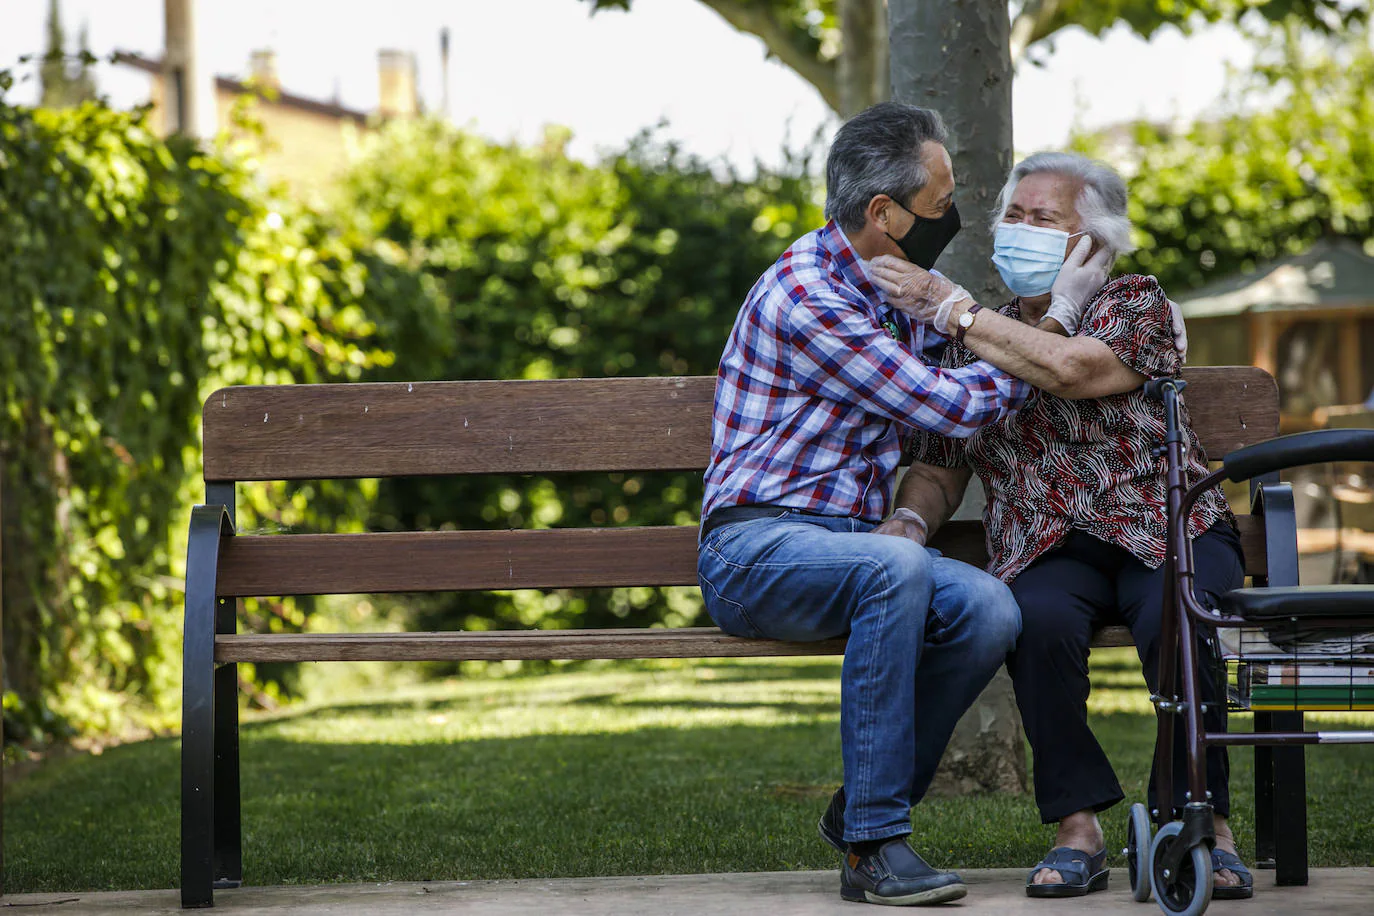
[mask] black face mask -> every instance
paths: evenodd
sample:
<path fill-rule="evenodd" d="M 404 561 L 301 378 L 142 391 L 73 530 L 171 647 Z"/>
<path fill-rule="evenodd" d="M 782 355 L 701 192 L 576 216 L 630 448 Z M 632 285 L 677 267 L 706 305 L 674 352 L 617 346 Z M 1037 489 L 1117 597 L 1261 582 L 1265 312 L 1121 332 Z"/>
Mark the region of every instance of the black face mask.
<path fill-rule="evenodd" d="M 893 202 L 913 216 L 915 220 L 910 230 L 899 240 L 888 235 L 901 249 L 909 261 L 926 270 L 931 269 L 940 255 L 961 228 L 961 223 L 957 208 L 953 203 L 940 219 L 929 219 L 917 215 L 893 198 Z"/>

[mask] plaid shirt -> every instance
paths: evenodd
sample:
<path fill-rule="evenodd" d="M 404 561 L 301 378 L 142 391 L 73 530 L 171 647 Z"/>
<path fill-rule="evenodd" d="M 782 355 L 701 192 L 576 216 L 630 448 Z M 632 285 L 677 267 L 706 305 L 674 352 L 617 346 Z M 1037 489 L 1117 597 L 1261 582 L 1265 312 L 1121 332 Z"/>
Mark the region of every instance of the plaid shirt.
<path fill-rule="evenodd" d="M 963 438 L 1015 411 L 1029 396 L 1031 387 L 984 362 L 951 369 L 938 368 L 939 359 L 947 339 L 888 306 L 866 276 L 858 256 L 834 221 L 796 241 L 755 285 L 738 316 L 720 364 L 714 401 L 711 460 L 706 473 L 703 517 L 719 507 L 755 504 L 779 505 L 813 513 L 877 521 L 887 516 L 902 448 L 914 429 Z"/>

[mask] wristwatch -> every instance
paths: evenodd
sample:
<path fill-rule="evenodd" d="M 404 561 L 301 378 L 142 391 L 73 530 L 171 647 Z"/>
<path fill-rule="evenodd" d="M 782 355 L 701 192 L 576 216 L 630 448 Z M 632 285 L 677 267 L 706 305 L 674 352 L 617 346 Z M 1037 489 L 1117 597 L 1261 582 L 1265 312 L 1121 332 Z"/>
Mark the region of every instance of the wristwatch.
<path fill-rule="evenodd" d="M 975 302 L 969 309 L 959 316 L 957 320 L 957 328 L 955 336 L 956 343 L 963 344 L 965 335 L 968 329 L 972 327 L 977 312 L 981 310 L 982 306 Z"/>

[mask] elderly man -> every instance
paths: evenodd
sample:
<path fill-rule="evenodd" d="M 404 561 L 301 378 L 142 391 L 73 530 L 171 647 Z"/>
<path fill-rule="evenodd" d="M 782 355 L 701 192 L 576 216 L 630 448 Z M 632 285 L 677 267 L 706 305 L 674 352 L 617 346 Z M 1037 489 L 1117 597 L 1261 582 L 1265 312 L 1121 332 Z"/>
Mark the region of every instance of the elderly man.
<path fill-rule="evenodd" d="M 1149 688 L 1156 693 L 1167 530 L 1165 465 L 1154 450 L 1165 434 L 1163 407 L 1140 390 L 1147 378 L 1177 376 L 1181 369 L 1180 318 L 1154 277 L 1126 274 L 1101 285 L 1100 273 L 1075 269 L 1090 253 L 1100 269 L 1131 248 L 1126 185 L 1108 166 L 1070 153 L 1039 153 L 1016 165 L 1008 179 L 994 223 L 994 264 L 1016 298 L 998 310 L 983 310 L 957 285 L 902 259 L 878 258 L 871 272 L 890 302 L 940 330 L 963 328 L 962 341 L 945 352 L 943 366 L 980 365 L 984 358 L 1041 389 L 1018 414 L 959 440 L 923 435 L 898 500 L 936 527 L 960 499 L 962 484 L 939 494 L 953 472 L 977 471 L 989 495 L 985 519 L 992 572 L 1010 584 L 1023 614 L 1023 633 L 1008 663 L 1035 764 L 1035 791 L 1043 821 L 1056 824 L 1055 846 L 1026 878 L 1029 897 L 1082 896 L 1107 887 L 1106 846 L 1097 814 L 1124 798 L 1121 787 L 1087 720 L 1089 643 L 1096 626 L 1121 621 L 1131 629 Z M 1199 499 L 1188 522 L 1198 568 L 1192 586 L 1204 604 L 1242 583 L 1243 561 L 1233 518 L 1218 486 Z M 1230 803 L 1225 748 L 1210 747 L 1207 756 L 1208 803 L 1215 813 L 1214 898 L 1244 898 L 1252 895 L 1253 878 L 1239 858 L 1227 822 Z M 1174 807 L 1189 804 L 1181 717 L 1174 745 Z M 1188 450 L 1187 487 L 1207 474 L 1207 459 L 1184 412 Z M 1225 706 L 1204 667 L 1207 730 L 1225 730 Z M 1055 308 L 1056 297 L 1081 280 L 1075 300 L 1087 309 Z M 1036 329 L 1047 311 L 1056 315 L 1067 337 Z"/>
<path fill-rule="evenodd" d="M 940 903 L 965 896 L 960 876 L 929 867 L 910 847 L 911 807 L 923 797 L 956 722 L 997 670 L 1019 631 L 1019 614 L 1008 589 L 993 576 L 924 548 L 924 522 L 911 512 L 889 517 L 901 450 L 914 429 L 960 438 L 1006 417 L 1026 400 L 1030 387 L 983 361 L 947 370 L 935 365 L 946 340 L 884 303 L 864 265 L 884 253 L 929 268 L 959 228 L 945 128 L 936 112 L 885 102 L 859 114 L 840 128 L 827 159 L 827 225 L 797 240 L 758 281 L 741 309 L 719 365 L 699 553 L 699 579 L 708 612 L 723 630 L 736 636 L 806 641 L 849 636 L 841 677 L 841 736 L 844 782 L 819 825 L 823 837 L 845 854 L 840 891 L 845 900 L 904 905 Z M 936 489 L 944 486 L 937 468 L 927 478 Z"/>

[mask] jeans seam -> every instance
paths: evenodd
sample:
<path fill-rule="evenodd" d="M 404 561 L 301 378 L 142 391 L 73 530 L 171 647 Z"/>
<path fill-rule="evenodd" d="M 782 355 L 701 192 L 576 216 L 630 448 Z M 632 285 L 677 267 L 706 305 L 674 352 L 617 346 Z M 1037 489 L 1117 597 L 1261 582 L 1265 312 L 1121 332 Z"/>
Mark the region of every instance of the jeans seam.
<path fill-rule="evenodd" d="M 769 638 L 753 620 L 745 608 L 743 604 L 732 600 L 722 594 L 718 586 L 705 575 L 699 571 L 699 582 L 709 587 L 719 601 L 732 607 L 752 632 L 750 638 Z"/>
<path fill-rule="evenodd" d="M 868 799 L 871 807 L 870 789 L 871 785 L 872 753 L 864 755 L 865 766 L 863 770 L 861 788 L 859 794 L 861 798 Z M 862 564 L 877 572 L 885 594 L 890 588 L 885 568 L 880 564 L 870 560 L 863 560 Z M 870 670 L 876 663 L 876 658 L 881 642 L 880 638 L 870 639 L 868 663 Z M 866 691 L 865 702 L 865 721 L 872 719 L 873 697 L 876 691 Z M 888 603 L 885 599 L 881 604 L 878 620 L 877 633 L 882 634 Z"/>
<path fill-rule="evenodd" d="M 822 569 L 834 565 L 834 561 L 826 561 L 811 563 L 800 562 L 782 563 L 755 562 L 744 564 L 734 562 L 720 552 L 715 544 L 708 543 L 703 546 L 714 554 L 722 563 L 735 569 Z"/>

